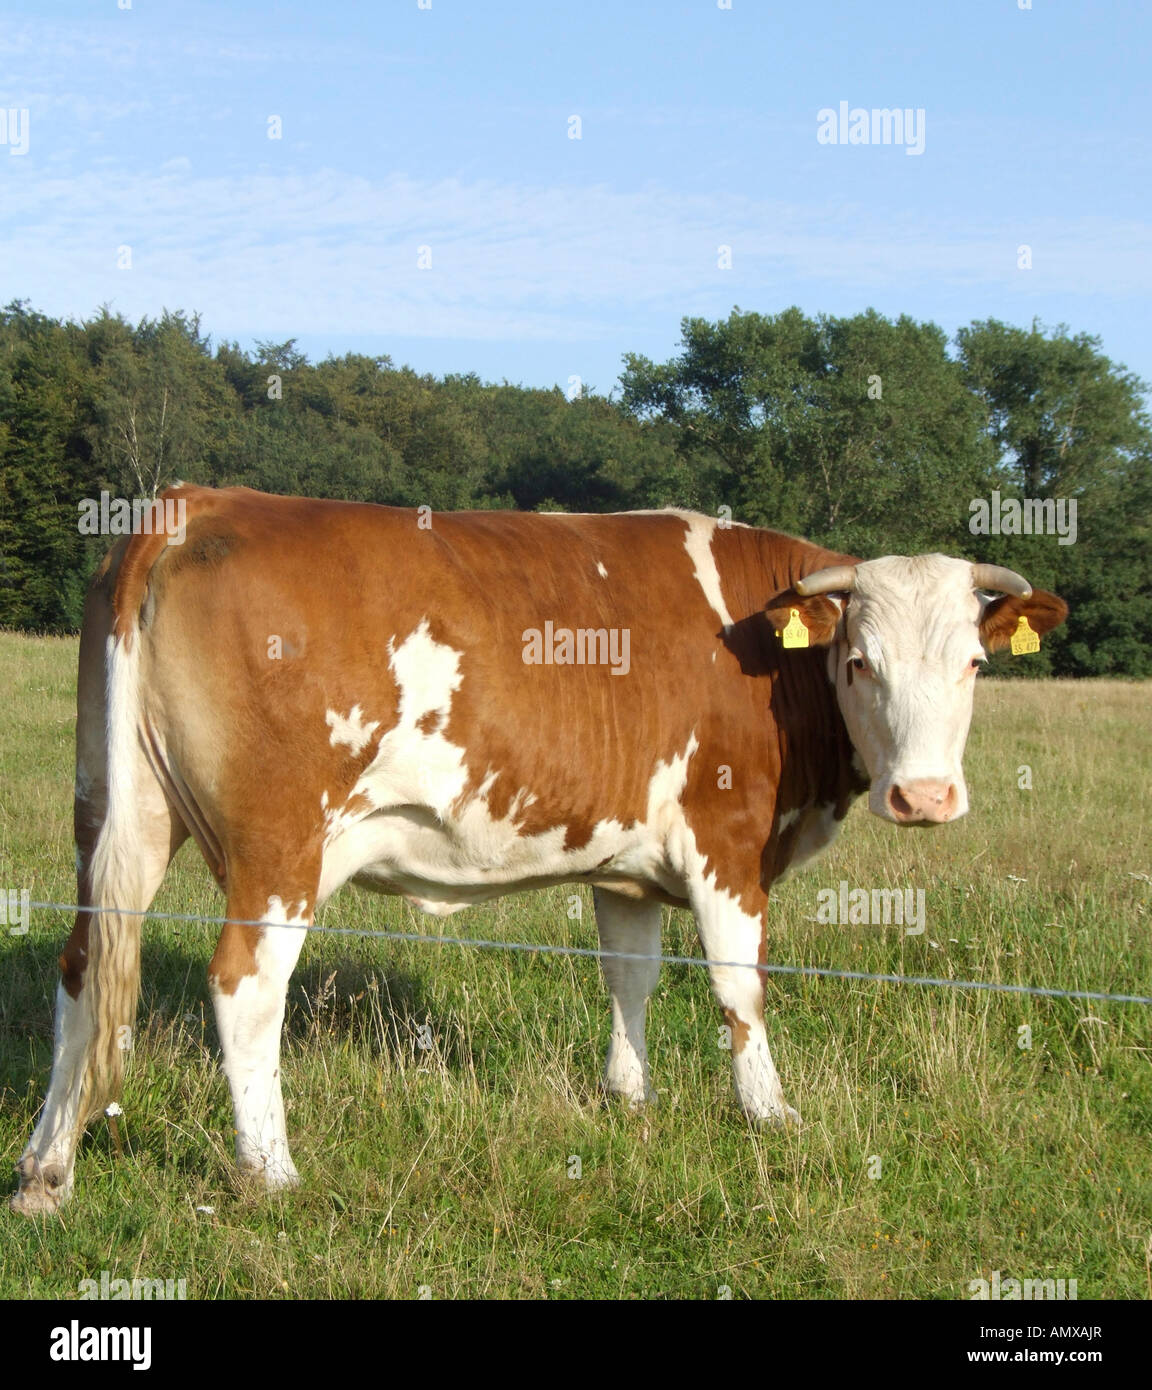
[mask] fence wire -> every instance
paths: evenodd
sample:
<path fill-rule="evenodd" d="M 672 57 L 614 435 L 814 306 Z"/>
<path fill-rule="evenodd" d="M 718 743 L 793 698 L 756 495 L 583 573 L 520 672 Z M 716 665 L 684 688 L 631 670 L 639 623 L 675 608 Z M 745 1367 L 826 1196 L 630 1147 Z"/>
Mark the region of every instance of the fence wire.
<path fill-rule="evenodd" d="M 332 926 L 275 922 L 259 919 L 236 919 L 195 914 L 85 906 L 44 901 L 28 901 L 28 908 L 77 913 L 106 913 L 179 922 L 297 930 L 331 936 L 348 936 L 403 942 L 585 958 L 659 962 L 663 964 L 713 968 L 754 969 L 765 975 L 812 977 L 1002 993 L 1101 1002 L 1152 1005 L 1152 996 L 936 977 L 865 972 L 828 967 L 715 960 L 703 957 L 625 952 L 542 943 L 533 943 Z"/>

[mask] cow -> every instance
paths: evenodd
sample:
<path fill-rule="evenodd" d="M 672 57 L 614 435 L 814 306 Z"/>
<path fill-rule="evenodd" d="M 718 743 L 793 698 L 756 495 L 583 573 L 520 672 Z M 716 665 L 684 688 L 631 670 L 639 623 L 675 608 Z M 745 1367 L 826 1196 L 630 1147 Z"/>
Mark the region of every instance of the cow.
<path fill-rule="evenodd" d="M 856 797 L 878 816 L 905 828 L 954 822 L 969 806 L 961 764 L 978 665 L 1027 622 L 1040 635 L 1064 620 L 1066 604 L 1007 569 L 934 554 L 861 560 L 793 537 L 678 510 L 608 514 L 443 513 L 178 485 L 161 499 L 184 509 L 184 533 L 126 536 L 106 556 L 87 595 L 79 652 L 75 835 L 80 912 L 61 956 L 52 1075 L 43 1112 L 18 1166 L 17 1211 L 54 1212 L 71 1191 L 78 1133 L 118 1095 L 139 989 L 140 912 L 147 909 L 177 848 L 191 835 L 226 896 L 226 919 L 208 971 L 224 1067 L 234 1105 L 237 1166 L 273 1190 L 298 1181 L 286 1134 L 278 1056 L 287 985 L 316 910 L 349 879 L 440 915 L 511 892 L 571 882 L 591 886 L 612 1012 L 604 1086 L 636 1107 L 650 1097 L 644 1016 L 658 977 L 662 903 L 691 908 L 730 1040 L 736 1098 L 754 1123 L 792 1123 L 762 1019 L 770 886 L 829 845 Z"/>

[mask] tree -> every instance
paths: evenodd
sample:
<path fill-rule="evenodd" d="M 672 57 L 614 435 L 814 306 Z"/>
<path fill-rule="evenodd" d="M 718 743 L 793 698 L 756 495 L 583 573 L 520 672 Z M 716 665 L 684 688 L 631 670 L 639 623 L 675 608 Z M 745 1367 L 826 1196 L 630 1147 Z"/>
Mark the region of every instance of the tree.
<path fill-rule="evenodd" d="M 894 323 L 871 311 L 847 320 L 821 316 L 813 321 L 794 308 L 772 317 L 735 310 L 726 322 L 683 321 L 683 355 L 663 366 L 629 355 L 623 379 L 625 406 L 641 419 L 662 419 L 679 432 L 680 449 L 692 460 L 712 507 L 726 501 L 738 518 L 802 535 L 857 554 L 920 549 L 967 521 L 967 498 L 990 477 L 993 455 L 981 428 L 982 418 L 939 328 L 903 317 Z"/>
<path fill-rule="evenodd" d="M 74 336 L 56 322 L 30 310 L 26 304 L 13 301 L 0 315 L 0 519 L 0 625 L 54 631 L 77 626 L 82 612 L 85 545 L 78 528 L 78 503 L 90 473 L 87 447 L 78 426 L 84 403 L 84 361 Z"/>
<path fill-rule="evenodd" d="M 1076 535 L 1069 545 L 1048 534 L 992 537 L 986 544 L 989 558 L 1025 572 L 1034 584 L 1058 590 L 1071 605 L 1067 626 L 1052 635 L 1048 660 L 1056 674 L 1152 674 L 1152 432 L 1143 402 L 1144 383 L 1101 353 L 1099 339 L 1083 333 L 1070 338 L 1063 325 L 1046 334 L 1036 322 L 1029 331 L 988 319 L 961 330 L 957 336 L 961 362 L 970 388 L 982 405 L 999 460 L 996 484 L 1007 496 L 1059 500 L 1076 508 Z"/>
<path fill-rule="evenodd" d="M 208 341 L 201 336 L 199 316 L 165 311 L 159 320 L 143 319 L 134 331 L 104 310 L 92 331 L 98 346 L 95 357 L 94 420 L 89 433 L 95 461 L 110 490 L 118 495 L 153 496 L 173 481 L 208 481 L 205 463 L 218 411 L 235 410 L 223 365 L 212 362 Z"/>

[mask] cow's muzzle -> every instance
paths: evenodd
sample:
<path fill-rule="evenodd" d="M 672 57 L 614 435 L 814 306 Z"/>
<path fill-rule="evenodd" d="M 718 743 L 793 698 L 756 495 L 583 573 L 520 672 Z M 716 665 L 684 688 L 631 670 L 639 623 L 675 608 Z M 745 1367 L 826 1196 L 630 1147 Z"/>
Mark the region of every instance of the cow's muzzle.
<path fill-rule="evenodd" d="M 887 791 L 884 803 L 885 811 L 892 820 L 900 824 L 940 824 L 956 819 L 965 809 L 959 789 L 955 782 L 919 779 L 900 782 L 893 781 Z"/>

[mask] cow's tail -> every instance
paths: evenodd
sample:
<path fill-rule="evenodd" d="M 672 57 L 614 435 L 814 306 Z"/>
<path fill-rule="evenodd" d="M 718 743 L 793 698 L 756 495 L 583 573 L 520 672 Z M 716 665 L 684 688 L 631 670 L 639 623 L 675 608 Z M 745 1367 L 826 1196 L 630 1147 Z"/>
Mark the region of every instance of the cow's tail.
<path fill-rule="evenodd" d="M 81 996 L 87 1007 L 90 1043 L 88 1064 L 81 1095 L 79 1121 L 83 1125 L 120 1096 L 126 1056 L 132 1046 L 140 979 L 140 975 L 141 911 L 147 907 L 139 807 L 139 778 L 146 768 L 141 743 L 140 661 L 141 646 L 139 629 L 134 612 L 129 622 L 121 624 L 106 639 L 105 741 L 107 792 L 106 814 L 88 866 L 89 904 L 95 909 L 90 917 L 88 953 Z"/>

